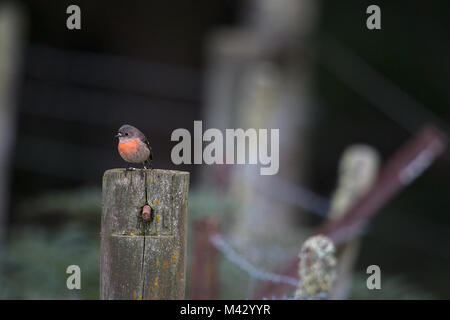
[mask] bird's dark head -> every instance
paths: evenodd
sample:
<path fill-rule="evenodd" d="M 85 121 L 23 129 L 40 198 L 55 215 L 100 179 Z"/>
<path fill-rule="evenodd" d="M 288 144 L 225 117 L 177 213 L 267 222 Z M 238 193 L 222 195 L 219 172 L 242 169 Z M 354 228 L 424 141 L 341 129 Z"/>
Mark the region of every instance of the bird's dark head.
<path fill-rule="evenodd" d="M 125 124 L 127 125 L 122 125 L 119 129 L 117 134 L 116 135 L 116 136 L 121 142 L 136 138 L 138 133 L 138 131 L 135 127 Z"/>

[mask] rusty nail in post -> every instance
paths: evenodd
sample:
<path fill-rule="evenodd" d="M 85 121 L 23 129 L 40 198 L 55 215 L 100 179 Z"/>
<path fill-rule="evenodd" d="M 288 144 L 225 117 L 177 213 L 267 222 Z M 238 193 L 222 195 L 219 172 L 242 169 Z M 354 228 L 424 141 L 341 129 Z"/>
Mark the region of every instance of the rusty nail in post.
<path fill-rule="evenodd" d="M 145 222 L 146 221 L 150 220 L 151 216 L 151 207 L 149 205 L 145 205 L 142 210 L 142 218 Z"/>

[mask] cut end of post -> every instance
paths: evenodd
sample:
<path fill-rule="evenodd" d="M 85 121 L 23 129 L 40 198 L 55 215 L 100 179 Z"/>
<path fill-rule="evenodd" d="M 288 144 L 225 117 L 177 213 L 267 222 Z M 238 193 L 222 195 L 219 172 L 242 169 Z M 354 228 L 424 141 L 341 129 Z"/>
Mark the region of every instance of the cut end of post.
<path fill-rule="evenodd" d="M 141 169 L 137 168 L 134 170 L 128 170 L 127 172 L 127 168 L 112 168 L 114 169 L 109 169 L 105 171 L 105 175 L 109 173 L 125 173 L 123 172 L 130 173 L 139 173 L 143 172 L 148 173 L 162 173 L 175 174 L 187 175 L 191 174 L 187 171 L 172 170 L 160 169 Z"/>

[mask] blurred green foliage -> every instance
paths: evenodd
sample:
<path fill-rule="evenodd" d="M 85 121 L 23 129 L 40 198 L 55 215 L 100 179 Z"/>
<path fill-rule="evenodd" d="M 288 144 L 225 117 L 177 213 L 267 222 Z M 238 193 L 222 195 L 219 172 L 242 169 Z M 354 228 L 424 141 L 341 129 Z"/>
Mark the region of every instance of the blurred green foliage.
<path fill-rule="evenodd" d="M 29 225 L 22 227 L 15 227 L 10 230 L 10 237 L 8 247 L 0 256 L 1 268 L 0 280 L 1 286 L 0 299 L 97 299 L 99 295 L 99 249 L 100 244 L 98 232 L 94 232 L 87 226 L 80 223 L 71 223 L 57 231 L 49 230 L 45 228 Z M 69 265 L 78 265 L 81 269 L 81 290 L 68 290 L 66 284 L 67 277 L 66 270 Z"/>
<path fill-rule="evenodd" d="M 48 192 L 29 198 L 22 199 L 13 209 L 12 223 L 8 232 L 8 239 L 5 250 L 0 251 L 0 299 L 99 299 L 99 270 L 100 234 L 101 188 L 87 187 L 78 189 Z M 81 270 L 81 290 L 67 290 L 66 281 L 69 276 L 66 272 L 68 265 L 78 265 Z"/>

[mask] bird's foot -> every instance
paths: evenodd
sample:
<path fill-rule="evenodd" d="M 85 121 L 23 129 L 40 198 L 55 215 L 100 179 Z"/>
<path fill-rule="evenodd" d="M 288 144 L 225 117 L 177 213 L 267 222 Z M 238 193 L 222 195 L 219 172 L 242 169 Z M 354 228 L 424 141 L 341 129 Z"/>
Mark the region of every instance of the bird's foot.
<path fill-rule="evenodd" d="M 125 172 L 132 171 L 138 170 L 137 169 L 133 167 L 129 167 L 125 169 Z"/>

